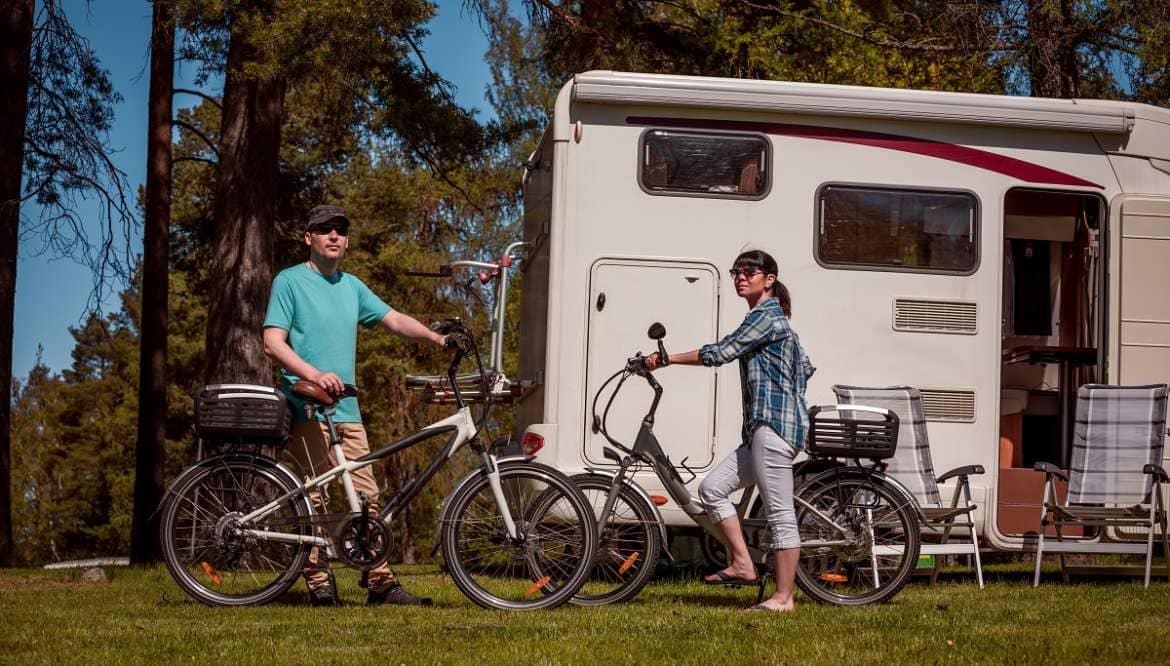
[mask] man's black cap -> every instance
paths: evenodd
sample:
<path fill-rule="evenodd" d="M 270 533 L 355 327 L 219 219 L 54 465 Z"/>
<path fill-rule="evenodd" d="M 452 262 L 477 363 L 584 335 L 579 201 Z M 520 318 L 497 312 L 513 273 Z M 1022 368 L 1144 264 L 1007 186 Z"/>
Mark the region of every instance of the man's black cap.
<path fill-rule="evenodd" d="M 310 210 L 307 223 L 304 231 L 309 232 L 317 226 L 339 218 L 348 226 L 351 223 L 343 208 L 333 205 L 319 205 Z"/>

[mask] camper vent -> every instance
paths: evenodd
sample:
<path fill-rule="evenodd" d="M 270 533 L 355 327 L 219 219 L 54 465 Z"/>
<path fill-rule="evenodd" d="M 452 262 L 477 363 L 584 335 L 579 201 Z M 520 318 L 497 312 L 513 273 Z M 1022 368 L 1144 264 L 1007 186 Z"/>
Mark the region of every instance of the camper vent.
<path fill-rule="evenodd" d="M 969 302 L 911 299 L 898 299 L 894 300 L 893 329 L 900 331 L 963 334 L 975 334 L 977 330 L 977 308 L 975 303 Z"/>
<path fill-rule="evenodd" d="M 934 389 L 920 389 L 926 421 L 959 422 L 975 422 L 975 394 L 972 390 Z"/>

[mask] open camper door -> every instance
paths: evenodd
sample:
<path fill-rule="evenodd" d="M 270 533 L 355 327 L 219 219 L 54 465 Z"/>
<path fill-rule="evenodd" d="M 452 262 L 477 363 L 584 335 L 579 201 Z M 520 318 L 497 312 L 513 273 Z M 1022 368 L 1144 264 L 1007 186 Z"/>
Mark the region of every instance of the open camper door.
<path fill-rule="evenodd" d="M 591 269 L 588 319 L 585 442 L 584 459 L 592 464 L 611 465 L 602 455 L 605 438 L 591 429 L 593 400 L 601 386 L 610 375 L 622 368 L 626 360 L 639 350 L 646 354 L 656 350 L 656 344 L 646 336 L 651 323 L 661 322 L 668 332 L 664 341 L 668 351 L 686 351 L 717 339 L 718 303 L 718 275 L 716 267 L 708 263 L 626 259 L 599 259 Z M 664 388 L 654 431 L 666 452 L 676 464 L 687 458 L 686 466 L 697 469 L 708 467 L 714 458 L 714 442 L 716 373 L 707 368 L 679 366 L 657 371 L 655 377 Z M 643 379 L 631 377 L 614 402 L 607 421 L 610 436 L 630 447 L 654 395 Z M 598 415 L 602 413 L 617 379 L 598 403 Z"/>
<path fill-rule="evenodd" d="M 1170 383 L 1170 197 L 1138 195 L 1118 195 L 1112 202 L 1110 219 L 1113 244 L 1111 266 L 1109 372 L 1110 382 L 1125 385 Z M 1163 448 L 1163 454 L 1170 461 L 1170 446 Z"/>

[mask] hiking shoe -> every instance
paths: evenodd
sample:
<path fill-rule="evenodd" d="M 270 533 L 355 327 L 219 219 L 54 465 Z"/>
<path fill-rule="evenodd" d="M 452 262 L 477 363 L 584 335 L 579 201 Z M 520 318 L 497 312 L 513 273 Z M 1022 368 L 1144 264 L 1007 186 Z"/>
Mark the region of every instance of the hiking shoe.
<path fill-rule="evenodd" d="M 337 607 L 342 605 L 341 601 L 338 595 L 335 587 L 331 584 L 325 584 L 309 590 L 310 605 L 316 607 Z"/>
<path fill-rule="evenodd" d="M 418 598 L 411 594 L 399 583 L 395 582 L 392 586 L 380 592 L 369 591 L 367 598 L 366 605 L 397 605 L 420 606 L 431 606 L 433 602 L 431 598 Z"/>
<path fill-rule="evenodd" d="M 309 593 L 310 605 L 316 607 L 337 607 L 342 605 L 341 601 L 337 593 L 336 582 L 333 572 L 329 571 L 329 577 L 327 582 L 321 585 L 309 588 Z"/>

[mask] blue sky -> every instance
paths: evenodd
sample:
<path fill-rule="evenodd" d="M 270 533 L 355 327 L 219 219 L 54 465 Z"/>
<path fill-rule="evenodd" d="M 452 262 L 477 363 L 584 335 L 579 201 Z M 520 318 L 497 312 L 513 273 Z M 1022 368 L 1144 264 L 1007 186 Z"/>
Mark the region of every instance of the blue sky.
<path fill-rule="evenodd" d="M 116 109 L 115 123 L 109 143 L 118 150 L 113 159 L 127 175 L 134 193 L 145 179 L 147 68 L 151 9 L 146 0 L 64 0 L 65 11 L 79 31 L 88 38 L 124 100 Z M 24 377 L 36 361 L 38 345 L 43 348 L 42 360 L 55 371 L 70 366 L 73 341 L 67 328 L 81 323 L 91 286 L 91 276 L 85 268 L 69 261 L 32 256 L 37 247 L 35 239 L 25 241 L 20 250 L 16 296 L 13 371 L 16 377 Z M 478 108 L 483 116 L 494 116 L 484 94 L 491 75 L 483 57 L 488 43 L 474 16 L 463 10 L 463 0 L 436 0 L 438 15 L 430 25 L 431 34 L 422 45 L 429 66 L 456 86 L 456 99 L 462 106 Z M 195 66 L 190 63 L 179 63 L 176 70 L 176 87 L 194 88 Z M 221 82 L 209 82 L 203 90 L 219 95 Z M 192 97 L 177 96 L 176 107 L 194 105 Z M 112 297 L 106 304 L 106 309 L 119 307 Z M 22 210 L 25 217 L 35 217 L 36 210 Z M 141 238 L 138 230 L 135 251 L 139 251 Z"/>

